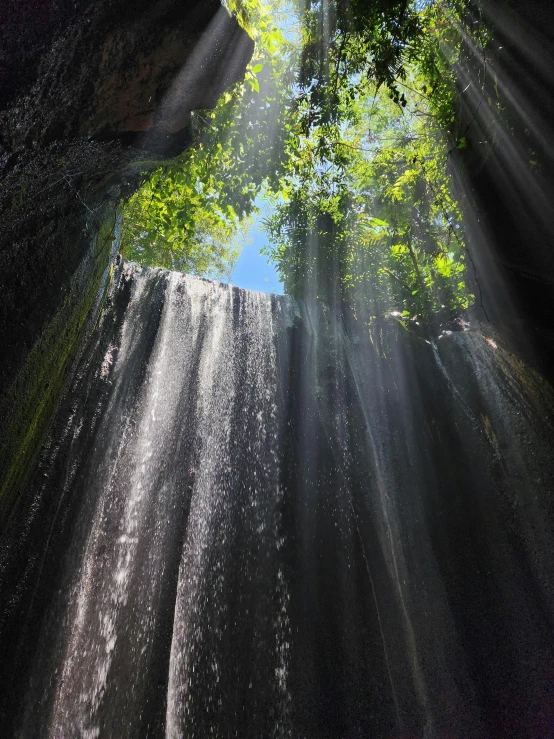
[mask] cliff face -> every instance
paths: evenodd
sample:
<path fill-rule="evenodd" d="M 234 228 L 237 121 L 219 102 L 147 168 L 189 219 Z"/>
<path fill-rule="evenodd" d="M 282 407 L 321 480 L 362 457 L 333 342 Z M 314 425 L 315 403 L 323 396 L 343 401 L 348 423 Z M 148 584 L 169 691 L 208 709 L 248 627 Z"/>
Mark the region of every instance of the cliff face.
<path fill-rule="evenodd" d="M 97 139 L 113 138 L 119 134 L 152 131 L 175 133 L 185 125 L 192 109 L 213 107 L 223 89 L 241 76 L 252 52 L 252 42 L 229 16 L 217 0 L 178 2 L 171 0 L 131 3 L 127 0 L 92 2 L 85 0 L 67 2 L 51 0 L 42 7 L 38 17 L 29 3 L 14 3 L 14 11 L 4 10 L 2 41 L 5 52 L 0 60 L 0 79 L 7 82 L 0 99 L 0 125 L 4 160 L 20 149 L 41 147 L 53 141 L 82 136 Z"/>
<path fill-rule="evenodd" d="M 552 145 L 554 110 L 554 16 L 552 3 L 547 0 L 508 1 L 488 0 L 482 4 L 482 16 L 476 17 L 476 23 L 484 21 L 492 33 L 485 54 L 469 60 L 469 73 L 461 76 L 459 102 L 467 146 L 455 154 L 466 170 L 469 199 L 476 205 L 476 221 L 468 226 L 473 239 L 473 255 L 480 267 L 485 302 L 494 314 L 495 279 L 507 286 L 509 295 L 493 316 L 500 324 L 515 304 L 520 323 L 515 332 L 532 340 L 534 350 L 542 361 L 542 369 L 552 381 L 550 356 L 554 350 L 554 248 L 554 212 L 551 206 L 554 195 L 554 152 Z M 486 256 L 492 252 L 492 267 L 486 264 Z"/>
<path fill-rule="evenodd" d="M 189 126 L 191 110 L 213 107 L 223 90 L 243 75 L 254 44 L 216 0 L 159 0 L 152 2 L 124 0 L 49 0 L 36 9 L 33 2 L 9 0 L 0 11 L 0 88 L 0 215 L 2 226 L 0 237 L 0 344 L 3 348 L 0 364 L 0 443 L 3 452 L 0 464 L 0 514 L 13 496 L 46 427 L 90 316 L 117 237 L 117 203 L 123 191 L 131 191 L 144 171 L 166 158 L 181 152 L 191 141 Z"/>

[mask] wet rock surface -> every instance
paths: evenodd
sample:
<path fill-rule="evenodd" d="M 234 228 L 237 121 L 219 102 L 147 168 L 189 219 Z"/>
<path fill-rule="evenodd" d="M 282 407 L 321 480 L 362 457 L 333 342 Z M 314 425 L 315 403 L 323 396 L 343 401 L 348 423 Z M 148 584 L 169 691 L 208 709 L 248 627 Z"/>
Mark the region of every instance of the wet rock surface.
<path fill-rule="evenodd" d="M 55 407 L 52 387 L 59 388 L 55 319 L 65 310 L 67 321 L 83 325 L 82 314 L 92 309 L 93 297 L 85 304 L 78 300 L 77 273 L 85 259 L 90 268 L 86 290 L 98 287 L 113 250 L 117 204 L 121 196 L 132 191 L 144 174 L 164 159 L 175 156 L 190 144 L 189 113 L 196 108 L 213 107 L 223 90 L 242 75 L 253 48 L 251 41 L 215 0 L 182 2 L 163 0 L 155 2 L 53 0 L 47 3 L 9 2 L 2 7 L 0 80 L 7 80 L 0 103 L 0 346 L 0 443 L 3 449 L 22 446 L 25 426 L 46 429 L 46 417 L 38 424 L 33 411 L 22 420 L 18 405 L 22 397 L 28 406 Z M 42 398 L 28 363 L 33 352 L 42 351 L 44 363 L 53 367 Z M 68 325 L 67 367 L 83 334 Z M 13 457 L 5 452 L 0 463 L 0 478 L 3 483 L 13 474 Z"/>

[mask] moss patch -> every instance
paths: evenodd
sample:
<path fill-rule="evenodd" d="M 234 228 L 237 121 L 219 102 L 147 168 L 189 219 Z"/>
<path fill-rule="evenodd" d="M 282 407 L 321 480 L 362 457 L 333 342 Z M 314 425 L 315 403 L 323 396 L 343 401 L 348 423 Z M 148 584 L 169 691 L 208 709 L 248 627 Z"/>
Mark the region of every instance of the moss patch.
<path fill-rule="evenodd" d="M 6 430 L 0 467 L 0 526 L 4 523 L 38 455 L 66 382 L 67 378 L 85 334 L 95 322 L 112 272 L 110 256 L 114 254 L 118 238 L 118 220 L 116 207 L 112 203 L 105 208 L 98 233 L 75 275 L 68 294 L 61 307 L 49 322 L 36 342 L 6 395 L 0 403 L 0 416 L 6 419 Z"/>

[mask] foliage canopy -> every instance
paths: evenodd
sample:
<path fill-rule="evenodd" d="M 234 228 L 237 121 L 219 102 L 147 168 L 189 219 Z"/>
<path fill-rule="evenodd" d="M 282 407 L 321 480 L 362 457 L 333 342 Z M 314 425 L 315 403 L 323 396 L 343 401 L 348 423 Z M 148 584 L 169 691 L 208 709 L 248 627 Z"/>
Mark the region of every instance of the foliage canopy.
<path fill-rule="evenodd" d="M 288 293 L 351 304 L 365 316 L 395 315 L 428 319 L 439 313 L 452 314 L 468 306 L 473 298 L 463 228 L 463 204 L 454 196 L 448 154 L 466 143 L 456 111 L 456 68 L 468 44 L 484 44 L 475 31 L 475 8 L 463 0 L 424 3 L 390 0 L 312 0 L 294 5 L 283 1 L 270 7 L 259 0 L 228 0 L 228 7 L 254 38 L 257 47 L 244 80 L 225 93 L 214 110 L 195 114 L 192 122 L 196 144 L 176 160 L 155 171 L 125 206 L 124 254 L 143 262 L 215 277 L 229 275 L 238 253 L 237 235 L 255 209 L 261 192 L 274 206 L 265 224 L 271 244 L 266 253 L 275 262 Z"/>

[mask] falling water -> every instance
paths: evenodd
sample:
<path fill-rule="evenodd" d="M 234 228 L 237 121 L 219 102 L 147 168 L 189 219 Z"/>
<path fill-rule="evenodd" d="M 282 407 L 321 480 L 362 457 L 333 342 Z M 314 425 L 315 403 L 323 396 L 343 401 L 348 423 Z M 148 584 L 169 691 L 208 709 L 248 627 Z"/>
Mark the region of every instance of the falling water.
<path fill-rule="evenodd" d="M 358 325 L 340 320 L 322 305 L 258 293 L 161 270 L 119 265 L 102 315 L 79 362 L 35 474 L 0 542 L 1 629 L 3 688 L 2 723 L 13 736 L 57 739 L 107 737 L 283 737 L 315 739 L 548 736 L 554 718 L 552 629 L 554 606 L 549 564 L 552 560 L 552 393 L 540 377 L 513 356 L 497 337 L 479 327 L 434 338 L 392 335 L 378 347 Z"/>

